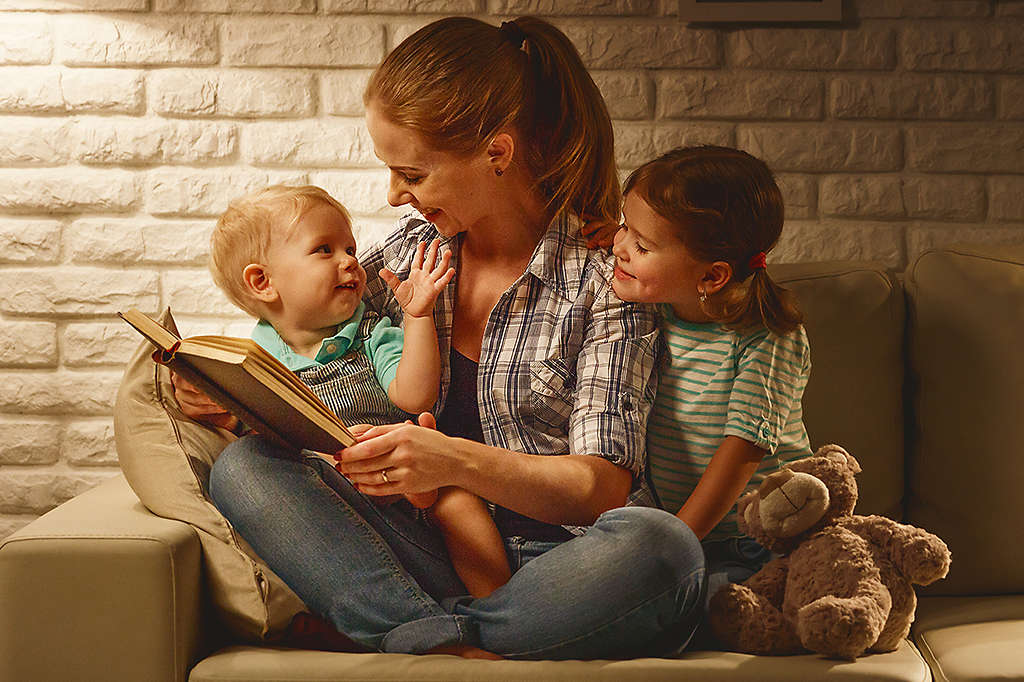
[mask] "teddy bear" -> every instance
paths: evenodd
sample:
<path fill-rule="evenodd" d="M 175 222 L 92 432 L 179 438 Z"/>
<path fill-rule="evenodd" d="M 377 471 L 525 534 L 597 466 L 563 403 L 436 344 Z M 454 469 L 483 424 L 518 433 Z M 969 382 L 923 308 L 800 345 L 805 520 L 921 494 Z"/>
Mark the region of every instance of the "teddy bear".
<path fill-rule="evenodd" d="M 741 497 L 736 508 L 740 530 L 779 556 L 743 583 L 726 585 L 710 599 L 708 617 L 713 632 L 727 649 L 755 654 L 792 654 L 812 651 L 834 658 L 851 660 L 868 652 L 894 651 L 909 632 L 918 602 L 911 583 L 926 585 L 947 576 L 951 555 L 943 540 L 919 528 L 876 515 L 866 516 L 852 514 L 858 495 L 854 476 L 862 470 L 857 460 L 839 445 L 829 445 L 767 477 L 758 488 Z"/>

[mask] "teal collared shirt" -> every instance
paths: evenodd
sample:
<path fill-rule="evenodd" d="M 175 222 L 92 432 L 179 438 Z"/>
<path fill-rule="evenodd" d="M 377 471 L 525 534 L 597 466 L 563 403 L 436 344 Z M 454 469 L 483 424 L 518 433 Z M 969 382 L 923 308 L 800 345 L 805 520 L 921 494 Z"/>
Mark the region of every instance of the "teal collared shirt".
<path fill-rule="evenodd" d="M 374 326 L 366 338 L 360 338 L 359 330 L 365 311 L 365 304 L 361 301 L 354 314 L 347 320 L 340 324 L 336 333 L 322 341 L 316 356 L 312 359 L 295 352 L 281 337 L 275 328 L 265 320 L 259 320 L 250 337 L 291 370 L 295 372 L 315 366 L 322 366 L 340 358 L 350 351 L 363 350 L 370 360 L 380 384 L 386 391 L 395 377 L 403 346 L 403 331 L 392 325 L 389 317 L 382 317 Z"/>

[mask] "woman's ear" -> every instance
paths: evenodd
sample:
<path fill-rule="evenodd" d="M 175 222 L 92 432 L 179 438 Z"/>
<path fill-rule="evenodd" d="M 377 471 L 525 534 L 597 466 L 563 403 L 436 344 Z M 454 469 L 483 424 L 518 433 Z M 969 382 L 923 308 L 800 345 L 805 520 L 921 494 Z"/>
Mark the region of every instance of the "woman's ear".
<path fill-rule="evenodd" d="M 276 300 L 278 295 L 271 281 L 268 268 L 262 264 L 253 263 L 246 266 L 243 270 L 243 281 L 246 288 L 254 298 L 265 303 L 270 303 Z"/>
<path fill-rule="evenodd" d="M 513 159 L 515 151 L 515 142 L 510 134 L 503 132 L 494 136 L 488 145 L 487 149 L 488 161 L 492 171 L 499 176 L 504 174 L 507 170 Z"/>
<path fill-rule="evenodd" d="M 707 295 L 711 295 L 719 291 L 732 280 L 733 274 L 733 269 L 731 265 L 724 261 L 715 261 L 709 265 L 702 279 L 703 289 Z"/>

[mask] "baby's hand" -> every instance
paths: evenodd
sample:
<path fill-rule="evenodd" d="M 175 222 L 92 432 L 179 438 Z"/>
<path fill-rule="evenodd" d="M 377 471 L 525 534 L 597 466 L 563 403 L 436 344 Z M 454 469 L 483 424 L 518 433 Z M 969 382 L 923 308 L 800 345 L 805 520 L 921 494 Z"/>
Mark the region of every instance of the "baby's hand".
<path fill-rule="evenodd" d="M 400 281 L 396 275 L 387 269 L 382 269 L 379 274 L 387 283 L 392 290 L 399 304 L 407 315 L 414 317 L 425 317 L 431 315 L 436 299 L 445 286 L 450 283 L 455 274 L 454 268 L 449 267 L 452 252 L 446 251 L 438 262 L 437 254 L 439 249 L 440 239 L 434 239 L 427 252 L 425 243 L 419 244 L 409 276 L 405 281 Z"/>

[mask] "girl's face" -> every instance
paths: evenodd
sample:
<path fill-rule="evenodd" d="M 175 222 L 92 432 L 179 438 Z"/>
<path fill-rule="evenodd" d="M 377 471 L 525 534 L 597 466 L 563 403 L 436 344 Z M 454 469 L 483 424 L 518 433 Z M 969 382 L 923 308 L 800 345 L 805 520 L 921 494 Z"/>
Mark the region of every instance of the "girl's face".
<path fill-rule="evenodd" d="M 677 318 L 695 322 L 709 321 L 698 305 L 698 289 L 702 284 L 711 264 L 700 260 L 693 256 L 677 236 L 678 228 L 656 212 L 634 191 L 626 194 L 623 206 L 623 224 L 615 236 L 612 251 L 616 259 L 613 289 L 623 301 L 670 304 Z"/>
<path fill-rule="evenodd" d="M 393 206 L 410 205 L 436 226 L 441 235 L 451 237 L 485 221 L 492 202 L 487 199 L 490 194 L 487 184 L 491 174 L 485 152 L 461 156 L 429 147 L 420 134 L 391 122 L 372 102 L 367 108 L 366 122 L 377 155 L 388 167 L 390 174 L 388 201 Z"/>

